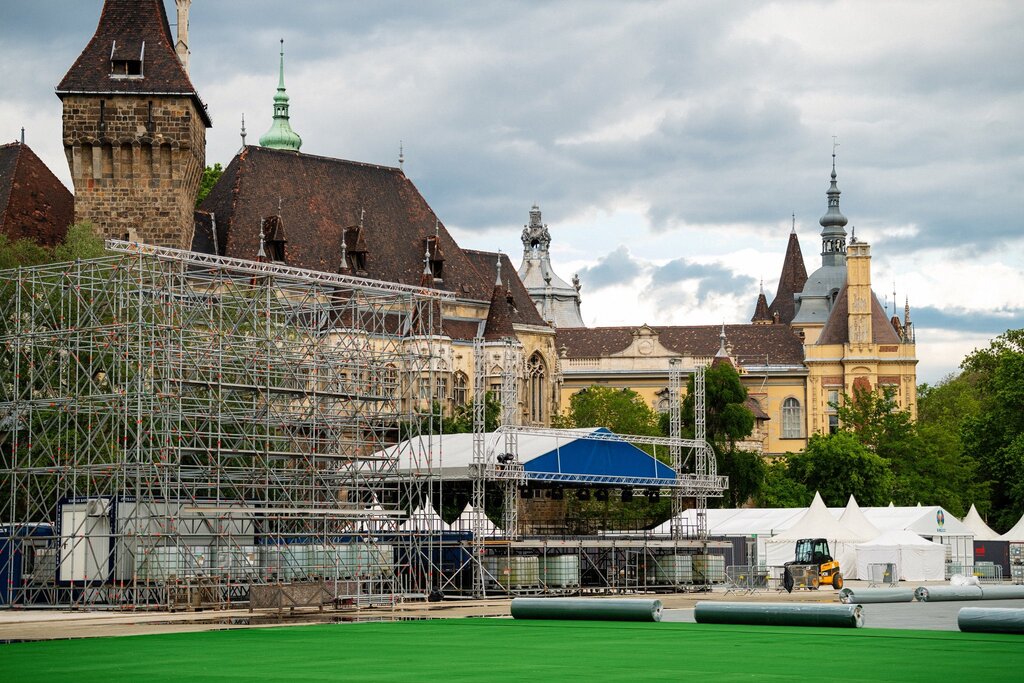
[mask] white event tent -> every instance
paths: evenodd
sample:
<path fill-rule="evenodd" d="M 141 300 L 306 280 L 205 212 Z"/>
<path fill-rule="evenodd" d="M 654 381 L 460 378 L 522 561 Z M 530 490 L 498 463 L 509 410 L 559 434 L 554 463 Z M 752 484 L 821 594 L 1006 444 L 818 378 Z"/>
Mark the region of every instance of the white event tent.
<path fill-rule="evenodd" d="M 1008 541 L 1012 543 L 1024 543 L 1024 514 L 1011 529 L 1001 536 L 1000 535 L 999 540 Z"/>
<path fill-rule="evenodd" d="M 876 537 L 881 533 L 866 517 L 853 495 L 851 494 L 846 507 L 838 518 L 841 524 L 866 539 L 872 539 Z"/>
<path fill-rule="evenodd" d="M 449 525 L 445 523 L 438 513 L 434 509 L 431 502 L 427 500 L 424 505 L 419 506 L 399 528 L 401 531 L 410 532 L 431 532 L 436 533 L 450 530 Z"/>
<path fill-rule="evenodd" d="M 822 537 L 828 541 L 833 558 L 839 562 L 841 572 L 845 578 L 853 579 L 857 578 L 856 544 L 870 539 L 859 533 L 851 530 L 840 522 L 831 513 L 817 492 L 811 505 L 798 520 L 786 530 L 771 537 L 766 544 L 766 564 L 770 566 L 780 566 L 794 559 L 796 540 Z"/>
<path fill-rule="evenodd" d="M 973 503 L 969 511 L 962 521 L 968 527 L 975 533 L 974 539 L 982 541 L 995 540 L 1001 540 L 999 534 L 990 528 L 982 518 Z"/>
<path fill-rule="evenodd" d="M 477 509 L 471 504 L 467 504 L 465 508 L 458 518 L 450 525 L 451 531 L 473 532 L 473 519 Z M 482 522 L 482 536 L 501 536 L 505 533 L 490 521 L 485 514 L 481 510 Z"/>
<path fill-rule="evenodd" d="M 890 530 L 906 530 L 914 532 L 926 539 L 941 543 L 947 547 L 947 560 L 959 564 L 964 568 L 972 567 L 974 563 L 974 531 L 940 506 L 928 506 L 900 507 L 891 506 L 862 508 L 867 519 L 882 532 Z"/>
<path fill-rule="evenodd" d="M 892 563 L 896 565 L 898 578 L 902 580 L 916 581 L 945 580 L 945 547 L 941 544 L 925 540 L 920 535 L 906 530 L 893 529 L 885 532 L 872 540 L 856 545 L 856 563 L 858 576 L 869 577 L 868 565 L 878 563 Z"/>

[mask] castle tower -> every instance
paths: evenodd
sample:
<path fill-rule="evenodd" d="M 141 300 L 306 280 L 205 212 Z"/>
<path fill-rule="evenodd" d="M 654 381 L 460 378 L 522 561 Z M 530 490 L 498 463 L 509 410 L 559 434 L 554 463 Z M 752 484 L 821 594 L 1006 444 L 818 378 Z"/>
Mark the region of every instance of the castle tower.
<path fill-rule="evenodd" d="M 552 269 L 549 250 L 551 238 L 547 225 L 542 222 L 541 211 L 537 205 L 533 205 L 529 213 L 529 224 L 524 227 L 521 237 L 524 249 L 523 260 L 518 271 L 519 276 L 545 321 L 557 328 L 576 328 L 585 326 L 581 317 L 580 306 L 579 281 L 575 278 L 572 286 L 560 278 Z"/>
<path fill-rule="evenodd" d="M 260 139 L 260 145 L 267 148 L 299 151 L 302 144 L 301 138 L 290 126 L 289 103 L 290 99 L 286 92 L 284 77 L 284 60 L 283 42 L 282 38 L 280 52 L 279 79 L 278 87 L 274 97 L 273 120 L 272 126 Z"/>
<path fill-rule="evenodd" d="M 194 204 L 205 163 L 206 130 L 213 124 L 177 53 L 162 0 L 105 0 L 95 34 L 55 90 L 63 105 L 63 140 L 75 190 L 75 221 L 91 223 L 98 234 L 105 238 L 131 239 L 162 246 L 189 249 L 194 234 Z M 180 42 L 187 56 L 187 3 L 179 2 L 179 18 L 185 16 Z"/>
<path fill-rule="evenodd" d="M 865 242 L 855 242 L 849 245 L 847 256 L 848 317 L 849 343 L 854 344 L 866 344 L 872 342 L 872 299 L 870 263 L 870 246 Z"/>

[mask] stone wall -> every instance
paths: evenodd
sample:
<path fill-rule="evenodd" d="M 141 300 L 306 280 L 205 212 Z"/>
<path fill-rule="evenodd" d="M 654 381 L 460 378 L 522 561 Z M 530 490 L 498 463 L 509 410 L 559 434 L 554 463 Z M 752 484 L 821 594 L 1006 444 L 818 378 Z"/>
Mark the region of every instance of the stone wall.
<path fill-rule="evenodd" d="M 205 163 L 205 126 L 192 98 L 184 97 L 141 95 L 127 96 L 67 95 L 63 99 L 63 139 L 75 189 L 75 221 L 90 221 L 98 234 L 105 238 L 131 239 L 157 245 L 189 249 L 194 229 L 193 208 Z"/>

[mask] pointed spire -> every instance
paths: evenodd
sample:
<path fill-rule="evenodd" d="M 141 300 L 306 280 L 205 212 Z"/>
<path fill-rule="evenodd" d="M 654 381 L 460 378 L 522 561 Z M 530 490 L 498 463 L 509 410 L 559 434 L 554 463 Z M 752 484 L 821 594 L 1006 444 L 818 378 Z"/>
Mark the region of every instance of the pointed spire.
<path fill-rule="evenodd" d="M 751 322 L 754 324 L 771 324 L 773 320 L 772 315 L 770 314 L 763 286 L 763 278 L 760 284 L 759 294 L 756 302 L 755 309 Z"/>
<path fill-rule="evenodd" d="M 284 58 L 283 39 L 281 39 L 279 75 L 279 83 L 274 99 L 274 112 L 272 126 L 265 135 L 260 138 L 260 145 L 271 149 L 300 150 L 302 143 L 301 137 L 291 128 L 289 113 L 289 97 L 285 91 L 284 70 Z"/>
<path fill-rule="evenodd" d="M 265 240 L 264 223 L 264 219 L 260 218 L 259 246 L 257 256 L 257 261 L 262 262 L 266 261 Z"/>
<path fill-rule="evenodd" d="M 841 265 L 845 264 L 846 244 L 846 234 L 845 227 L 849 221 L 840 211 L 840 197 L 841 193 L 837 185 L 836 160 L 835 150 L 838 144 L 834 139 L 832 159 L 833 161 L 830 186 L 827 192 L 827 212 L 819 219 L 819 223 L 822 227 L 821 235 L 822 239 L 822 266 Z"/>
<path fill-rule="evenodd" d="M 487 318 L 485 324 L 483 336 L 485 340 L 491 341 L 516 337 L 511 318 L 512 314 L 507 290 L 503 284 L 501 276 L 501 253 L 497 257 L 496 269 L 497 273 Z"/>
<path fill-rule="evenodd" d="M 720 341 L 720 347 L 716 355 L 718 357 L 727 357 L 728 353 L 726 349 L 726 337 L 725 324 L 723 321 L 719 337 Z"/>
<path fill-rule="evenodd" d="M 242 145 L 243 149 L 246 145 L 246 141 L 247 133 L 245 123 L 245 116 L 243 111 L 241 118 L 241 130 L 240 132 Z"/>
<path fill-rule="evenodd" d="M 776 315 L 780 323 L 789 324 L 795 316 L 795 295 L 802 292 L 808 277 L 797 234 L 795 230 L 795 212 L 792 218 L 793 224 L 788 239 L 787 247 L 777 289 L 775 296 L 768 309 L 770 318 L 774 321 Z"/>

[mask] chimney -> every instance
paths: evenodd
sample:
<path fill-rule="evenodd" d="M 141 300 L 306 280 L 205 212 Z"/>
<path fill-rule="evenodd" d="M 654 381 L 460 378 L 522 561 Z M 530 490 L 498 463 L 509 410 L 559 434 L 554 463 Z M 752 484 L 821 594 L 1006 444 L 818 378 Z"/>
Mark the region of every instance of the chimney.
<path fill-rule="evenodd" d="M 175 47 L 176 53 L 184 68 L 187 74 L 189 71 L 189 61 L 188 34 L 189 12 L 191 0 L 175 0 L 177 11 L 177 41 Z"/>
<path fill-rule="evenodd" d="M 870 264 L 870 245 L 865 242 L 859 241 L 849 245 L 846 256 L 847 270 L 848 305 L 848 320 L 849 342 L 856 344 L 869 344 L 872 340 L 872 298 Z"/>

